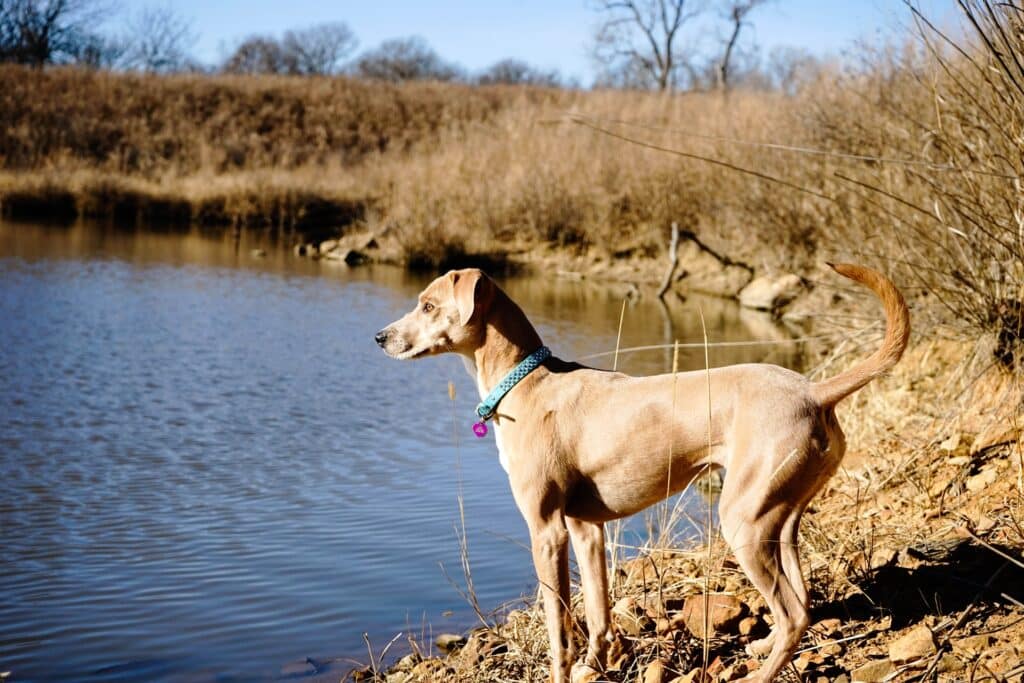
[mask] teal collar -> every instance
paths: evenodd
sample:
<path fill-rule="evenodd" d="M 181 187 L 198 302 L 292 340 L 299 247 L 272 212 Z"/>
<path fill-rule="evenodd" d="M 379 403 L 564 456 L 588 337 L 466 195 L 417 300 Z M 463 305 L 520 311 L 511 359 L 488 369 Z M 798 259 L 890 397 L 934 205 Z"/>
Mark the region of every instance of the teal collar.
<path fill-rule="evenodd" d="M 480 420 L 473 425 L 473 431 L 479 437 L 485 436 L 487 432 L 486 421 L 494 417 L 498 404 L 511 389 L 552 355 L 550 351 L 546 346 L 542 346 L 529 355 L 504 377 L 501 381 L 476 408 L 476 413 Z"/>

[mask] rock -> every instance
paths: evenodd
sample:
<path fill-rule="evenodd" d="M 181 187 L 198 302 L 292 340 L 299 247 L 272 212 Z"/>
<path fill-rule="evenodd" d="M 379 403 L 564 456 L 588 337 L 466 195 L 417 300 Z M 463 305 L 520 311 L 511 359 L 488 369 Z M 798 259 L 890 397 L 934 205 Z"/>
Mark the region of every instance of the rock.
<path fill-rule="evenodd" d="M 571 670 L 570 679 L 571 683 L 594 683 L 602 679 L 601 673 L 592 667 L 584 664 L 575 664 Z"/>
<path fill-rule="evenodd" d="M 369 261 L 369 257 L 362 252 L 354 249 L 344 250 L 335 250 L 330 252 L 332 260 L 340 260 L 350 266 L 360 265 Z M 340 255 L 336 258 L 332 255 L 338 254 Z"/>
<path fill-rule="evenodd" d="M 414 667 L 411 672 L 413 681 L 430 681 L 440 677 L 440 672 L 444 671 L 446 667 L 442 661 L 435 658 L 430 658 L 422 661 Z"/>
<path fill-rule="evenodd" d="M 664 663 L 659 660 L 653 660 L 644 670 L 643 679 L 643 683 L 664 683 L 665 677 L 665 668 Z"/>
<path fill-rule="evenodd" d="M 976 436 L 970 448 L 970 453 L 974 455 L 989 449 L 997 447 L 1017 440 L 1020 436 L 1020 428 L 1013 425 L 998 422 L 990 425 Z"/>
<path fill-rule="evenodd" d="M 837 618 L 829 618 L 816 622 L 811 628 L 811 630 L 825 638 L 831 638 L 840 637 L 842 633 L 841 628 L 842 621 Z"/>
<path fill-rule="evenodd" d="M 798 297 L 804 289 L 801 279 L 793 274 L 785 274 L 778 277 L 762 276 L 755 279 L 740 291 L 739 298 L 741 306 L 759 310 L 776 311 L 784 307 Z"/>
<path fill-rule="evenodd" d="M 955 642 L 955 649 L 972 654 L 981 654 L 991 647 L 994 642 L 994 637 L 989 634 L 984 634 L 963 638 Z"/>
<path fill-rule="evenodd" d="M 725 633 L 735 632 L 747 609 L 746 605 L 734 596 L 717 594 L 708 596 L 708 618 L 712 632 Z M 704 638 L 704 619 L 705 601 L 703 595 L 694 595 L 687 598 L 681 615 L 683 622 L 692 635 L 699 638 Z"/>
<path fill-rule="evenodd" d="M 936 651 L 933 634 L 926 625 L 918 625 L 901 637 L 890 643 L 889 648 L 889 657 L 895 664 L 902 664 L 914 661 L 930 655 L 934 655 Z"/>
<path fill-rule="evenodd" d="M 959 432 L 955 432 L 939 444 L 939 449 L 946 452 L 953 452 L 959 447 L 961 440 L 961 435 Z"/>
<path fill-rule="evenodd" d="M 960 659 L 953 655 L 945 652 L 941 657 L 937 665 L 936 670 L 939 673 L 948 673 L 960 671 L 964 669 L 965 665 Z"/>
<path fill-rule="evenodd" d="M 671 683 L 703 683 L 704 679 L 703 670 L 699 668 L 694 669 L 687 673 L 672 680 Z"/>
<path fill-rule="evenodd" d="M 494 632 L 486 629 L 481 629 L 473 634 L 468 640 L 467 644 L 463 647 L 460 656 L 463 660 L 478 663 L 483 660 L 494 655 L 506 653 L 509 649 L 506 641 Z"/>
<path fill-rule="evenodd" d="M 633 637 L 639 636 L 641 632 L 648 630 L 656 625 L 634 598 L 625 597 L 616 602 L 611 611 L 616 625 L 622 632 Z"/>
<path fill-rule="evenodd" d="M 435 640 L 435 644 L 441 651 L 450 653 L 461 648 L 467 644 L 467 640 L 464 636 L 456 634 L 440 634 Z"/>
<path fill-rule="evenodd" d="M 967 490 L 976 493 L 982 491 L 992 485 L 998 477 L 998 471 L 994 468 L 988 468 L 973 476 L 967 479 L 966 484 Z"/>
<path fill-rule="evenodd" d="M 412 670 L 421 660 L 421 657 L 414 652 L 403 657 L 396 663 L 395 668 L 399 670 L 406 671 Z"/>
<path fill-rule="evenodd" d="M 819 653 L 815 651 L 808 651 L 800 654 L 793 663 L 798 671 L 803 672 L 814 669 L 825 663 L 825 658 Z"/>
<path fill-rule="evenodd" d="M 321 255 L 325 255 L 334 250 L 339 246 L 339 241 L 336 239 L 329 239 L 321 242 L 318 248 Z"/>
<path fill-rule="evenodd" d="M 852 673 L 852 677 L 853 683 L 879 683 L 884 680 L 894 669 L 893 663 L 888 658 L 869 662 L 856 669 Z"/>
<path fill-rule="evenodd" d="M 760 623 L 760 619 L 756 616 L 747 616 L 739 621 L 737 628 L 738 633 L 743 636 L 749 636 L 759 629 Z"/>

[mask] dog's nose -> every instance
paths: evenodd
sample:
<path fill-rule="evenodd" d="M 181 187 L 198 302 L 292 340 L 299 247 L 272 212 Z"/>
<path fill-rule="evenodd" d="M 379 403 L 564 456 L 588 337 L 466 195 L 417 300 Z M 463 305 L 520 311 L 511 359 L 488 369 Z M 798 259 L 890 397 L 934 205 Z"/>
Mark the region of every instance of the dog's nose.
<path fill-rule="evenodd" d="M 374 338 L 377 344 L 382 347 L 384 346 L 388 338 L 388 334 L 386 330 L 382 330 L 375 334 Z"/>

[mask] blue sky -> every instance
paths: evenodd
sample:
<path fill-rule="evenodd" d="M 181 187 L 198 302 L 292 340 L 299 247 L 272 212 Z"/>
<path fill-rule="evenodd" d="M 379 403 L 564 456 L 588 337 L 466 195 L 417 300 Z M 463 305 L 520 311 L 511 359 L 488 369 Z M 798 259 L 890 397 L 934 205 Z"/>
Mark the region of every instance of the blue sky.
<path fill-rule="evenodd" d="M 594 74 L 587 47 L 599 17 L 585 0 L 518 0 L 514 2 L 495 2 L 484 0 L 437 0 L 433 2 L 410 0 L 377 0 L 372 2 L 305 0 L 174 0 L 172 7 L 193 20 L 200 37 L 194 51 L 201 62 L 217 62 L 240 38 L 255 33 L 279 34 L 286 29 L 339 20 L 347 22 L 360 39 L 361 49 L 371 47 L 386 39 L 412 35 L 423 36 L 443 57 L 477 70 L 505 57 L 517 57 L 539 66 L 558 69 L 587 83 Z M 889 36 L 909 15 L 902 0 L 775 0 L 752 14 L 753 28 L 745 37 L 760 44 L 764 52 L 776 45 L 800 46 L 818 55 L 839 54 L 854 41 Z M 948 26 L 955 21 L 954 0 L 915 0 L 927 15 Z M 147 0 L 124 0 L 122 7 L 128 10 L 147 4 Z M 707 30 L 701 38 L 710 45 L 715 39 L 714 30 Z"/>

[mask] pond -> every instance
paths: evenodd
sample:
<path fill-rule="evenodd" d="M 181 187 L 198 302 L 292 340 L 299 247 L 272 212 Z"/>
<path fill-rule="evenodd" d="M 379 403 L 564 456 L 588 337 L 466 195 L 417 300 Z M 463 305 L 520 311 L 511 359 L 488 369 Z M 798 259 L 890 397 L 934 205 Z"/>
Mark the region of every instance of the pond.
<path fill-rule="evenodd" d="M 336 682 L 347 658 L 367 661 L 364 631 L 377 652 L 399 633 L 423 637 L 473 626 L 475 618 L 464 597 L 458 538 L 460 489 L 464 498 L 467 540 L 477 598 L 484 610 L 496 609 L 535 590 L 526 529 L 514 505 L 492 439 L 474 440 L 469 429 L 477 396 L 460 359 L 445 356 L 405 364 L 385 357 L 372 339 L 377 330 L 409 309 L 429 277 L 390 267 L 352 268 L 298 257 L 258 236 L 124 230 L 83 224 L 61 227 L 0 223 L 0 667 L 19 681 L 273 680 L 316 670 L 309 657 Z M 556 356 L 575 359 L 613 349 L 626 288 L 533 275 L 498 279 L 529 315 Z M 692 298 L 664 309 L 649 295 L 626 305 L 622 347 L 701 340 L 700 307 L 712 341 L 782 339 L 786 336 L 761 314 L 741 311 L 730 302 Z M 794 366 L 799 360 L 794 344 L 712 347 L 712 365 L 763 360 Z M 671 350 L 623 353 L 618 368 L 638 375 L 667 370 Z M 679 368 L 703 367 L 703 349 L 683 348 Z M 645 524 L 636 520 L 626 526 L 638 539 Z M 589 361 L 610 368 L 609 354 Z"/>

